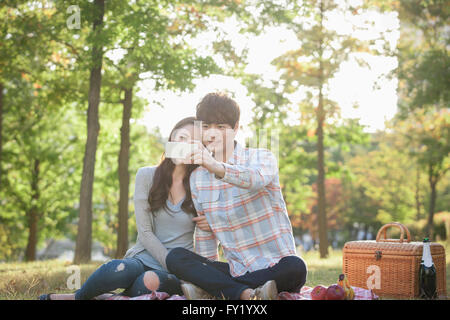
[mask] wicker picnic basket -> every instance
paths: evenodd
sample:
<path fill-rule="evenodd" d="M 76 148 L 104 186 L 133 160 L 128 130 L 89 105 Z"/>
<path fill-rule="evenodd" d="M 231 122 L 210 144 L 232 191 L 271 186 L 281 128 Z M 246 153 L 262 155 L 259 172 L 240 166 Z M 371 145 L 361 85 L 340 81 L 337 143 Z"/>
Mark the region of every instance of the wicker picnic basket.
<path fill-rule="evenodd" d="M 350 285 L 367 289 L 372 289 L 374 293 L 382 297 L 390 298 L 417 298 L 419 295 L 419 269 L 422 256 L 423 242 L 411 242 L 411 238 L 410 233 L 406 226 L 395 222 L 384 225 L 380 229 L 375 240 L 357 241 L 352 241 L 345 243 L 343 251 L 343 272 L 347 275 Z M 446 267 L 445 250 L 443 246 L 437 243 L 430 243 L 432 257 L 437 273 L 437 288 L 438 296 L 442 297 L 446 297 Z M 401 233 L 400 239 L 387 239 L 387 229 L 391 227 L 399 228 Z M 407 238 L 404 239 L 405 233 Z"/>

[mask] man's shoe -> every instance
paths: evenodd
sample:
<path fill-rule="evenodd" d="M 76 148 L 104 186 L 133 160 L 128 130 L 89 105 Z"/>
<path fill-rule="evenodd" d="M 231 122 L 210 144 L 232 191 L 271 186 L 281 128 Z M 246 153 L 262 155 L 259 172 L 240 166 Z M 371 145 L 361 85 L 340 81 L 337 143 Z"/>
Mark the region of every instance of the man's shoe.
<path fill-rule="evenodd" d="M 183 293 L 187 300 L 198 300 L 213 299 L 214 297 L 206 292 L 206 291 L 197 286 L 190 283 L 185 282 L 181 284 L 181 288 Z"/>
<path fill-rule="evenodd" d="M 275 280 L 268 280 L 264 285 L 254 289 L 254 293 L 252 298 L 256 300 L 277 300 L 278 298 L 278 291 Z"/>

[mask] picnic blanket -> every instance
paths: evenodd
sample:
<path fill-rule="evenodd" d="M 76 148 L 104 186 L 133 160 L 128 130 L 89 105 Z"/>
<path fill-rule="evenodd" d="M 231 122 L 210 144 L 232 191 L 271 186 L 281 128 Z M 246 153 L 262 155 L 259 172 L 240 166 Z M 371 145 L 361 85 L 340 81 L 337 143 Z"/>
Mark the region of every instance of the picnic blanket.
<path fill-rule="evenodd" d="M 186 300 L 185 296 L 174 295 L 170 296 L 167 292 L 155 292 L 157 291 L 147 294 L 135 297 L 130 297 L 119 295 L 115 295 L 108 298 L 105 300 Z M 278 300 L 312 300 L 311 295 L 312 287 L 303 286 L 299 292 L 280 292 L 278 296 Z M 354 300 L 375 300 L 379 297 L 370 290 L 352 286 L 355 293 Z"/>
<path fill-rule="evenodd" d="M 313 288 L 311 287 L 303 286 L 299 293 L 284 292 L 280 292 L 278 296 L 278 300 L 312 300 L 311 295 Z M 355 293 L 354 300 L 377 300 L 378 296 L 371 290 L 361 288 L 352 286 Z"/>

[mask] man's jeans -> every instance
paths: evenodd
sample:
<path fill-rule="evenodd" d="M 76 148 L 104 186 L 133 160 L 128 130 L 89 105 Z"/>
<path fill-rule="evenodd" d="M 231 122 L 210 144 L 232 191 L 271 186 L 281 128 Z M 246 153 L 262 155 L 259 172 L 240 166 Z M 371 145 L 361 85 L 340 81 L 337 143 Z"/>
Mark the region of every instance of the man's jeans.
<path fill-rule="evenodd" d="M 145 286 L 144 279 L 145 272 L 152 271 L 157 274 L 160 284 L 157 291 L 166 292 L 170 294 L 177 294 L 182 295 L 180 280 L 173 275 L 166 272 L 150 268 L 146 266 L 138 259 L 132 257 L 121 260 L 117 259 L 109 261 L 98 268 L 87 280 L 80 289 L 75 292 L 75 300 L 89 300 L 104 293 L 106 293 L 120 288 L 127 289 L 121 293 L 121 295 L 133 297 L 153 292 Z"/>
<path fill-rule="evenodd" d="M 228 263 L 213 261 L 183 248 L 176 248 L 171 250 L 166 258 L 166 263 L 169 271 L 174 274 L 180 279 L 187 281 L 200 287 L 210 294 L 218 298 L 223 298 L 233 300 L 239 300 L 241 294 L 245 289 L 258 287 L 270 280 L 275 280 L 279 292 L 285 291 L 298 292 L 305 283 L 307 274 L 307 268 L 305 263 L 300 257 L 294 256 L 283 257 L 277 264 L 269 268 L 246 273 L 247 274 L 237 277 L 232 277 L 230 273 Z"/>

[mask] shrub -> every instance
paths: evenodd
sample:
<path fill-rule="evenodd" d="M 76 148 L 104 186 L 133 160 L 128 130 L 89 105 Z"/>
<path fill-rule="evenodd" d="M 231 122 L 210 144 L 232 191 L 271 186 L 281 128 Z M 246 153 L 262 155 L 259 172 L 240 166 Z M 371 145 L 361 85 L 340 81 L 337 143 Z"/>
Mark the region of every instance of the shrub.
<path fill-rule="evenodd" d="M 433 227 L 434 237 L 435 239 L 439 238 L 441 240 L 449 240 L 450 230 L 450 212 L 443 211 L 445 212 L 439 212 L 434 215 Z M 411 236 L 411 241 L 422 241 L 425 236 L 426 238 L 426 233 L 427 219 L 421 219 L 405 225 L 410 229 Z"/>

